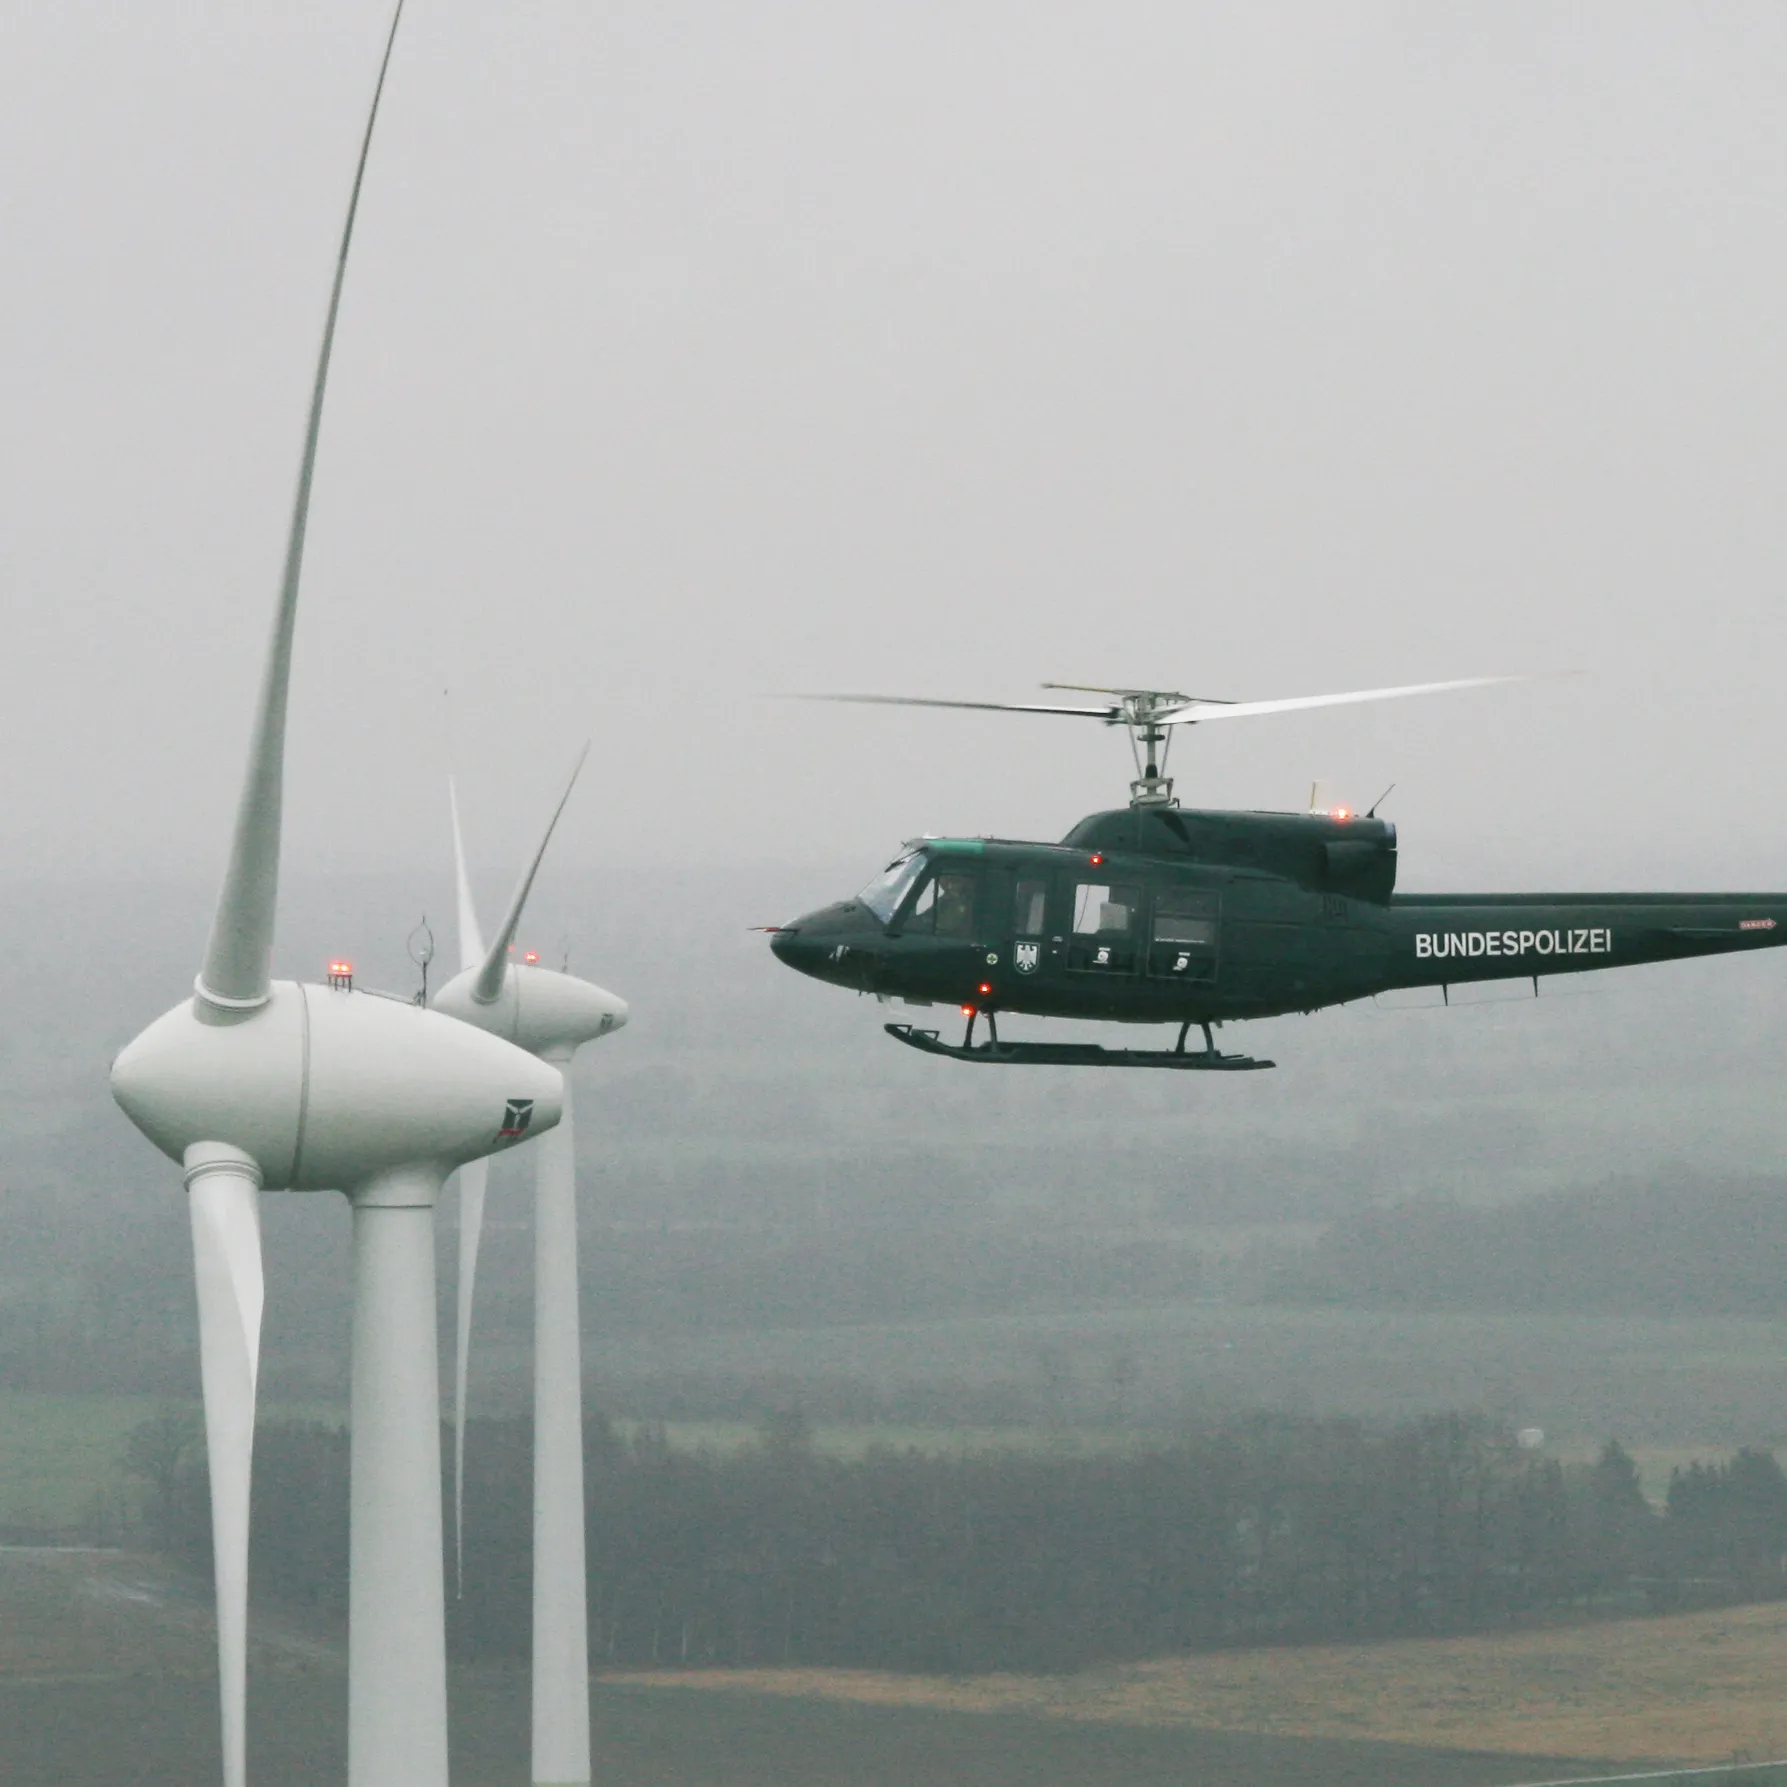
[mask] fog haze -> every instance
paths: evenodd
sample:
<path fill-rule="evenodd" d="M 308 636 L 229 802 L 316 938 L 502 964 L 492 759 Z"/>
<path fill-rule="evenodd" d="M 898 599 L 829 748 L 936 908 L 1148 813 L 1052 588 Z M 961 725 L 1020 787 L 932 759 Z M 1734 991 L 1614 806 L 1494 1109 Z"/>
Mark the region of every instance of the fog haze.
<path fill-rule="evenodd" d="M 537 7 L 515 16 L 425 0 L 406 19 L 368 178 L 324 425 L 292 700 L 282 973 L 347 952 L 371 985 L 410 987 L 403 935 L 427 911 L 449 962 L 445 687 L 480 902 L 495 915 L 579 740 L 595 746 L 530 913 L 531 944 L 628 996 L 634 1024 L 590 1061 L 589 1196 L 613 1220 L 909 1221 L 1008 1208 L 1107 1223 L 1320 1220 L 1367 1201 L 1439 1192 L 1477 1203 L 1655 1173 L 1759 1171 L 1777 1156 L 1781 964 L 1765 957 L 1558 982 L 1542 1001 L 1445 1012 L 1350 1011 L 1249 1027 L 1275 1074 L 1189 1086 L 1140 1076 L 951 1074 L 882 1040 L 883 1009 L 782 972 L 748 931 L 848 892 L 918 830 L 1050 837 L 1123 792 L 1122 740 L 1076 721 L 790 704 L 783 691 L 849 688 L 1023 700 L 1041 678 L 1151 682 L 1242 698 L 1509 671 L 1546 673 L 1507 688 L 1208 728 L 1179 742 L 1180 793 L 1191 803 L 1300 807 L 1311 785 L 1358 805 L 1393 781 L 1405 888 L 1787 886 L 1777 792 L 1783 255 L 1785 25 L 1771 8 L 1410 9 L 1112 10 Z M 109 1054 L 188 983 L 215 888 L 269 613 L 331 254 L 384 22 L 377 7 L 39 8 L 20 18 L 0 84 L 3 582 L 11 648 L 0 662 L 0 877 L 32 961 L 14 974 L 12 1184 L 174 1183 L 145 1150 L 130 1167 L 102 1087 Z"/>
<path fill-rule="evenodd" d="M 1181 794 L 1198 803 L 1300 806 L 1312 780 L 1356 803 L 1395 780 L 1406 885 L 1781 885 L 1787 866 L 1775 805 L 1782 459 L 1782 90 L 1787 30 L 1774 8 L 1415 9 L 1104 9 L 542 6 L 499 14 L 437 0 L 407 18 L 369 176 L 323 437 L 292 712 L 288 864 L 340 873 L 401 869 L 438 851 L 442 686 L 453 685 L 475 836 L 504 877 L 565 759 L 593 735 L 592 771 L 561 847 L 566 867 L 777 860 L 862 864 L 921 828 L 1050 837 L 1123 790 L 1121 741 L 1077 723 L 782 706 L 775 691 L 843 687 L 1023 700 L 1038 679 L 1149 682 L 1241 698 L 1501 671 L 1582 671 L 1580 679 L 1215 729 L 1181 744 Z M 303 9 L 37 7 L 15 19 L 0 108 L 7 266 L 0 278 L 0 381 L 9 395 L 0 504 L 10 648 L 0 669 L 1 851 L 10 873 L 216 875 L 276 572 L 331 251 L 384 22 L 379 9 L 331 2 Z"/>

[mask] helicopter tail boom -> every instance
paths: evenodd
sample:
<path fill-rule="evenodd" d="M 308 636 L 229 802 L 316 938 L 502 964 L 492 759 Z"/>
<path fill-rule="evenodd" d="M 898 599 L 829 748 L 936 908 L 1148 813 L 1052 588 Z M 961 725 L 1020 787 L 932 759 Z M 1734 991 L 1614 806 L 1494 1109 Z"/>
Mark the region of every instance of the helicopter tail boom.
<path fill-rule="evenodd" d="M 1391 901 L 1392 961 L 1390 986 L 1436 985 L 1587 970 L 1787 945 L 1787 893 L 1733 894 L 1663 894 L 1584 894 L 1395 896 Z"/>

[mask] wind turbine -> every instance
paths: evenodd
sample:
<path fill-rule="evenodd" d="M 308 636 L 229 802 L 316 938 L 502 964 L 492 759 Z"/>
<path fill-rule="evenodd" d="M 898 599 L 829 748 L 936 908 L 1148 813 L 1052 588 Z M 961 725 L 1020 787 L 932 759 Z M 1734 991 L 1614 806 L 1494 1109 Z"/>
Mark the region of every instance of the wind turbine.
<path fill-rule="evenodd" d="M 439 989 L 434 1009 L 504 1038 L 565 1072 L 561 1121 L 536 1149 L 535 1244 L 534 1509 L 532 1665 L 532 1780 L 541 1787 L 582 1787 L 591 1780 L 582 1453 L 582 1407 L 574 1148 L 569 1065 L 578 1046 L 616 1030 L 627 1021 L 628 1005 L 612 993 L 568 973 L 510 960 L 511 946 L 538 869 L 583 763 L 586 746 L 516 888 L 496 938 L 484 949 L 469 886 L 455 788 L 449 778 L 457 883 L 461 972 Z M 463 1530 L 463 1441 L 470 1316 L 486 1174 L 481 1162 L 462 1172 L 455 1420 L 455 1549 Z"/>
<path fill-rule="evenodd" d="M 214 1540 L 225 1787 L 245 1783 L 245 1685 L 249 1493 L 263 1285 L 257 1196 L 262 1189 L 345 1190 L 352 1206 L 354 1276 L 349 1644 L 349 1787 L 447 1787 L 447 1745 L 434 1268 L 434 1204 L 453 1168 L 549 1127 L 558 1120 L 563 1082 L 554 1068 L 501 1040 L 402 1001 L 354 990 L 344 964 L 325 987 L 271 979 L 281 835 L 284 734 L 303 545 L 327 374 L 354 219 L 402 3 L 391 24 L 354 179 L 319 354 L 284 565 L 227 868 L 193 995 L 153 1023 L 115 1058 L 111 1090 L 129 1118 L 185 1171 L 193 1236 Z"/>

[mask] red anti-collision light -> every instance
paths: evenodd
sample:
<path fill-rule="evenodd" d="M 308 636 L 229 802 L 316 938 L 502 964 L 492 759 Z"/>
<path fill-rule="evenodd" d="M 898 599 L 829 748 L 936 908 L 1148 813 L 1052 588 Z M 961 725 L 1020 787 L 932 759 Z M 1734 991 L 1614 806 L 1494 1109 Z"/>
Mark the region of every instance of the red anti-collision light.
<path fill-rule="evenodd" d="M 1333 818 L 1339 821 L 1346 821 L 1351 819 L 1352 815 L 1350 810 L 1344 807 L 1339 807 L 1333 811 Z"/>
<path fill-rule="evenodd" d="M 1101 865 L 1104 859 L 1101 853 L 1095 853 L 1089 858 L 1091 865 L 1096 866 Z"/>
<path fill-rule="evenodd" d="M 350 976 L 352 972 L 352 964 L 344 960 L 331 960 L 328 965 L 328 971 L 331 976 Z"/>
<path fill-rule="evenodd" d="M 964 1004 L 961 1008 L 961 1014 L 965 1017 L 971 1017 L 975 1015 L 975 1009 L 972 1005 Z"/>
<path fill-rule="evenodd" d="M 525 964 L 537 964 L 539 960 L 538 953 L 530 951 L 525 953 L 523 959 Z"/>
<path fill-rule="evenodd" d="M 978 990 L 982 996 L 990 995 L 992 991 L 990 983 L 980 983 Z"/>

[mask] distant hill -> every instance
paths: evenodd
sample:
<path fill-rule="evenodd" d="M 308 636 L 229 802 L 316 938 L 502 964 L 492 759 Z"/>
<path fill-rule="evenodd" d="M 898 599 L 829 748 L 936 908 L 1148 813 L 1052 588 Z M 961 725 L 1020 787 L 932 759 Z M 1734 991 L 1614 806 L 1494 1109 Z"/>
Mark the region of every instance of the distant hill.
<path fill-rule="evenodd" d="M 1379 1207 L 1342 1220 L 1302 1247 L 1265 1249 L 1254 1257 L 1250 1291 L 1255 1300 L 1405 1309 L 1778 1317 L 1787 1313 L 1787 1180 L 1757 1177 L 1700 1183 L 1667 1182 L 1545 1194 L 1495 1208 L 1472 1208 L 1426 1200 Z"/>

